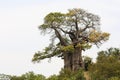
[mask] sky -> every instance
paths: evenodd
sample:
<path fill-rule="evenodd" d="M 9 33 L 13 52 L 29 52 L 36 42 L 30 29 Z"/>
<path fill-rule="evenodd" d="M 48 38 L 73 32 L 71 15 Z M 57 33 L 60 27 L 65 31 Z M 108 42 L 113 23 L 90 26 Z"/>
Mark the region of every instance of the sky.
<path fill-rule="evenodd" d="M 93 58 L 93 60 L 95 60 L 97 55 L 97 52 L 101 50 L 105 50 L 111 47 L 115 47 L 120 48 L 120 36 L 119 38 L 120 30 L 119 24 L 120 22 L 120 0 L 58 0 L 10 0 L 0 0 L 0 73 L 2 73 L 10 75 L 20 75 L 25 73 L 29 71 L 32 71 L 38 74 L 42 74 L 46 76 L 49 76 L 53 74 L 58 74 L 61 69 L 63 66 L 63 61 L 59 58 L 52 58 L 51 63 L 49 63 L 47 59 L 42 61 L 40 62 L 42 63 L 35 64 L 31 62 L 31 60 L 35 52 L 44 50 L 42 49 L 49 44 L 49 35 L 41 35 L 38 26 L 43 23 L 43 19 L 48 13 L 53 12 L 65 12 L 69 9 L 76 8 L 81 8 L 87 11 L 100 16 L 101 20 L 101 30 L 105 32 L 109 32 L 111 34 L 110 37 L 109 41 L 105 42 L 100 48 L 96 48 L 95 46 L 89 50 L 85 52 L 83 52 L 83 55 L 86 55 Z"/>

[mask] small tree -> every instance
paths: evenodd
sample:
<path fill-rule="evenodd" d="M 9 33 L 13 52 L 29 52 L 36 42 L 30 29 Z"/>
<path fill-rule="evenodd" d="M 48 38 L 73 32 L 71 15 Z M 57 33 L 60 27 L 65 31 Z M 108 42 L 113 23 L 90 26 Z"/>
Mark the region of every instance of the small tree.
<path fill-rule="evenodd" d="M 108 40 L 109 36 L 109 33 L 103 32 L 101 31 L 99 27 L 100 23 L 100 19 L 98 16 L 88 12 L 82 9 L 78 9 L 74 8 L 76 9 L 71 9 L 66 13 L 62 13 L 58 12 L 50 13 L 46 16 L 45 16 L 43 24 L 39 26 L 39 28 L 41 31 L 41 32 L 46 34 L 47 33 L 52 34 L 51 38 L 51 42 L 49 46 L 44 49 L 44 51 L 40 52 L 40 51 L 35 53 L 32 60 L 34 62 L 38 62 L 46 58 L 50 58 L 54 56 L 56 56 L 61 57 L 64 61 L 64 68 L 69 69 L 73 71 L 77 71 L 79 68 L 84 67 L 83 64 L 82 55 L 82 51 L 85 51 L 86 49 L 90 49 L 92 46 L 94 44 L 99 47 L 103 42 Z M 60 41 L 55 41 L 57 39 Z"/>

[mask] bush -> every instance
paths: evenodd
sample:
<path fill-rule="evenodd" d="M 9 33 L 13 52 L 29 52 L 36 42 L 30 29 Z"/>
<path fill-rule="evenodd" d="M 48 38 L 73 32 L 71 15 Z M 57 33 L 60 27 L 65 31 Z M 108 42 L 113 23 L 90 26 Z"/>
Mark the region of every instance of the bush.
<path fill-rule="evenodd" d="M 60 71 L 60 75 L 58 77 L 59 79 L 57 80 L 85 80 L 83 72 L 84 71 L 80 69 L 80 70 L 76 72 L 72 72 L 72 71 L 66 69 L 63 69 Z"/>
<path fill-rule="evenodd" d="M 51 76 L 46 80 L 58 80 L 58 76 L 57 75 L 53 75 Z"/>

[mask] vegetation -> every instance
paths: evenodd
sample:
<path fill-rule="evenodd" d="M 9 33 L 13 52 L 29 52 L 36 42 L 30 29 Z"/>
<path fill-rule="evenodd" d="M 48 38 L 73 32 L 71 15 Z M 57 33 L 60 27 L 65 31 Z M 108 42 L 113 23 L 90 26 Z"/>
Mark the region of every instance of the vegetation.
<path fill-rule="evenodd" d="M 110 48 L 106 51 L 102 51 L 98 52 L 97 62 L 90 65 L 89 70 L 89 72 L 91 75 L 92 80 L 120 80 L 120 49 L 116 48 Z"/>
<path fill-rule="evenodd" d="M 45 80 L 46 79 L 45 76 L 38 74 L 34 74 L 33 72 L 29 72 L 27 73 L 26 73 L 20 76 L 11 76 L 11 80 Z"/>
<path fill-rule="evenodd" d="M 49 14 L 45 16 L 43 24 L 39 26 L 39 28 L 41 31 L 41 32 L 46 34 L 47 33 L 52 34 L 51 38 L 51 42 L 49 46 L 44 49 L 45 50 L 41 52 L 39 51 L 34 54 L 32 61 L 34 62 L 38 62 L 46 58 L 50 58 L 54 56 L 56 56 L 61 57 L 64 61 L 64 68 L 76 72 L 74 71 L 78 71 L 80 68 L 84 68 L 84 63 L 82 59 L 82 51 L 84 51 L 92 47 L 92 45 L 96 45 L 98 48 L 100 45 L 101 44 L 109 39 L 109 33 L 103 32 L 101 31 L 99 26 L 100 24 L 100 19 L 98 16 L 88 12 L 82 9 L 78 9 L 74 8 L 76 9 L 69 9 L 67 13 L 63 13 L 57 12 L 49 13 Z M 60 41 L 57 41 L 58 40 Z"/>
<path fill-rule="evenodd" d="M 33 72 L 29 72 L 20 76 L 11 76 L 11 80 L 85 80 L 84 76 L 83 75 L 83 70 L 80 70 L 75 73 L 76 72 L 72 72 L 69 70 L 65 70 L 63 69 L 61 70 L 59 75 L 53 75 L 47 78 L 45 78 L 45 76 L 38 74 L 34 74 Z"/>

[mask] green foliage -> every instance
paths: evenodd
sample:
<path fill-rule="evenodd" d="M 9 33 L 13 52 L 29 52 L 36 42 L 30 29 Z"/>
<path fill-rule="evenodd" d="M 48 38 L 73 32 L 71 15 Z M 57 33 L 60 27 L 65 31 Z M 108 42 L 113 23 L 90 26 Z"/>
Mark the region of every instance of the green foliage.
<path fill-rule="evenodd" d="M 11 76 L 11 80 L 25 80 L 25 77 L 21 76 Z"/>
<path fill-rule="evenodd" d="M 55 12 L 53 13 L 49 13 L 44 19 L 45 23 L 49 24 L 50 22 L 50 25 L 52 21 L 53 22 L 59 23 L 63 22 L 65 18 L 64 17 L 65 15 L 59 12 Z"/>
<path fill-rule="evenodd" d="M 45 76 L 38 74 L 34 74 L 33 72 L 29 72 L 27 73 L 26 73 L 20 76 L 11 76 L 11 80 L 45 80 L 46 79 Z"/>
<path fill-rule="evenodd" d="M 114 78 L 117 79 L 115 78 L 120 78 L 120 49 L 115 48 L 111 48 L 106 51 L 101 51 L 98 53 L 97 62 L 91 65 L 89 69 L 92 79 L 93 80 L 108 80 L 106 79 L 113 80 Z"/>
<path fill-rule="evenodd" d="M 58 77 L 59 79 L 57 80 L 85 80 L 83 72 L 84 71 L 80 69 L 79 71 L 75 72 L 69 71 L 71 70 L 64 69 L 60 71 L 60 75 Z"/>
<path fill-rule="evenodd" d="M 11 80 L 85 80 L 83 73 L 83 70 L 80 70 L 76 72 L 73 72 L 69 70 L 66 70 L 62 69 L 59 74 L 60 75 L 53 75 L 47 78 L 45 76 L 38 74 L 34 74 L 33 72 L 29 72 L 24 74 L 20 76 L 11 76 Z"/>
<path fill-rule="evenodd" d="M 55 46 L 51 44 L 47 47 L 45 47 L 45 50 L 44 48 L 43 52 L 38 51 L 38 52 L 35 53 L 33 58 L 32 61 L 33 62 L 40 62 L 40 60 L 42 60 L 46 58 L 50 58 L 54 56 L 58 56 L 61 52 L 60 47 L 55 47 Z"/>
<path fill-rule="evenodd" d="M 57 75 L 53 75 L 48 78 L 46 79 L 49 80 L 59 80 Z"/>
<path fill-rule="evenodd" d="M 93 46 L 91 44 L 83 42 L 84 43 L 78 43 L 75 47 L 81 48 L 85 50 L 89 49 Z"/>
<path fill-rule="evenodd" d="M 61 46 L 61 51 L 68 52 L 74 52 L 74 46 L 73 45 L 69 45 L 67 46 Z"/>

